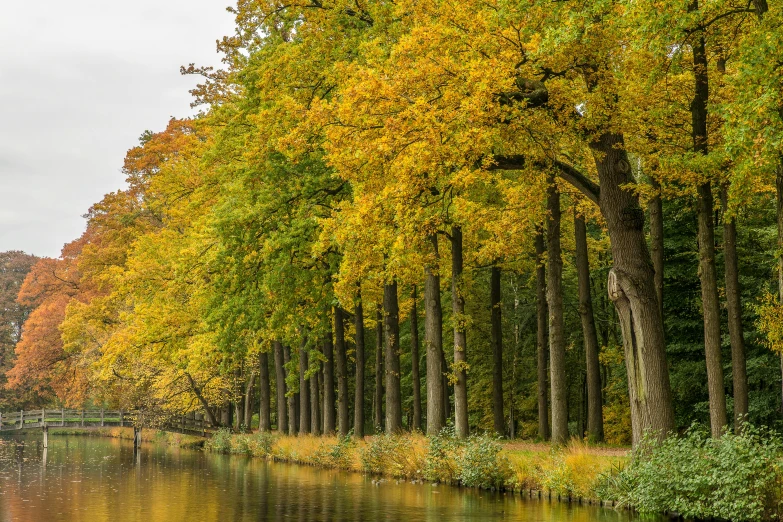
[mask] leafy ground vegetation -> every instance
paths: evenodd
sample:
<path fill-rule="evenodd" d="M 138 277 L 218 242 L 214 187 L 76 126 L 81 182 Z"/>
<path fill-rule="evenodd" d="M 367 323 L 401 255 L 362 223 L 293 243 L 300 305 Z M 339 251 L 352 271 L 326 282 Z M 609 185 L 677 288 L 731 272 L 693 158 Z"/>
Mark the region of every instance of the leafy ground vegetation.
<path fill-rule="evenodd" d="M 475 435 L 465 439 L 456 438 L 452 429 L 433 437 L 426 437 L 420 434 L 378 435 L 359 440 L 352 437 L 293 437 L 271 433 L 233 434 L 228 430 L 221 430 L 206 443 L 205 450 L 218 453 L 246 455 L 280 461 L 360 472 L 383 477 L 498 490 L 537 490 L 565 497 L 597 498 L 597 488 L 604 485 L 605 477 L 628 462 L 627 450 L 610 448 L 593 447 L 574 441 L 564 447 L 553 449 L 544 444 L 524 443 L 509 444 L 487 435 Z"/>
<path fill-rule="evenodd" d="M 346 436 L 376 435 L 366 462 L 385 462 L 397 444 L 412 444 L 388 469 L 408 469 L 418 447 L 431 457 L 420 473 L 448 481 L 487 486 L 508 479 L 486 473 L 497 447 L 476 433 L 565 445 L 571 439 L 639 446 L 649 436 L 662 445 L 637 456 L 624 473 L 636 503 L 649 510 L 676 509 L 654 498 L 651 460 L 695 442 L 694 433 L 678 438 L 695 422 L 710 427 L 686 479 L 701 480 L 736 456 L 724 444 L 741 444 L 745 422 L 781 431 L 783 326 L 783 12 L 779 4 L 761 0 L 466 1 L 240 0 L 232 8 L 237 30 L 219 43 L 224 69 L 183 68 L 203 81 L 193 92 L 200 114 L 145 133 L 124 159 L 127 184 L 88 209 L 86 230 L 53 260 L 7 256 L 3 261 L 2 404 L 10 408 L 95 405 L 141 411 L 149 419 L 189 413 L 238 432 L 249 426 L 292 436 L 340 436 L 318 454 L 345 463 L 353 453 Z M 549 457 L 553 472 L 546 487 L 585 488 L 574 471 L 590 465 L 560 449 Z M 753 516 L 767 516 L 767 502 L 748 501 Z M 431 437 L 422 446 L 403 434 L 419 431 Z M 774 432 L 760 431 L 749 444 L 760 444 Z M 723 505 L 684 496 L 705 509 Z M 441 437 L 445 426 L 454 426 L 454 437 Z"/>

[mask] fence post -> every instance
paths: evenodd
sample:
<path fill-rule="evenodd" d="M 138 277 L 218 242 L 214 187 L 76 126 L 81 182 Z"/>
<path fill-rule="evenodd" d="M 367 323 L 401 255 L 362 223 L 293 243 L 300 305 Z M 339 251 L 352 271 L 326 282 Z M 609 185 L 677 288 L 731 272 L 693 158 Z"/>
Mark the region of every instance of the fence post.
<path fill-rule="evenodd" d="M 24 420 L 24 410 L 20 410 L 20 424 L 19 429 L 21 429 L 23 428 Z"/>
<path fill-rule="evenodd" d="M 123 427 L 124 425 L 123 415 L 123 411 L 121 410 L 119 411 L 120 427 Z"/>
<path fill-rule="evenodd" d="M 85 413 L 83 409 L 81 411 L 81 423 L 80 421 L 81 427 L 84 427 L 84 421 Z"/>
<path fill-rule="evenodd" d="M 105 426 L 104 425 L 104 410 L 105 409 L 101 408 L 101 427 Z"/>
<path fill-rule="evenodd" d="M 41 426 L 44 427 L 46 426 L 45 411 L 44 407 L 43 409 L 42 407 L 41 414 Z"/>
<path fill-rule="evenodd" d="M 64 408 L 61 408 L 61 426 L 64 427 L 65 425 L 65 421 Z"/>

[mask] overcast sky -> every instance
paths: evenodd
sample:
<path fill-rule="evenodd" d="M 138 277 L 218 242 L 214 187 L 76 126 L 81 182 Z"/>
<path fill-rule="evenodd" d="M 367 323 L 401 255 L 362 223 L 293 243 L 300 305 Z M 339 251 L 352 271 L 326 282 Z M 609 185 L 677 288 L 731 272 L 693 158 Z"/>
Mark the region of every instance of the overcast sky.
<path fill-rule="evenodd" d="M 224 9 L 233 0 L 138 0 L 122 2 L 99 0 L 38 0 L 34 2 L 2 2 L 0 9 L 0 251 L 21 250 L 41 256 L 57 257 L 63 245 L 80 236 L 86 224 L 81 216 L 106 193 L 125 187 L 121 167 L 126 151 L 135 145 L 144 130 L 162 130 L 170 117 L 191 115 L 189 89 L 195 85 L 196 78 L 179 76 L 179 65 L 219 65 L 214 42 L 232 31 L 233 19 Z"/>

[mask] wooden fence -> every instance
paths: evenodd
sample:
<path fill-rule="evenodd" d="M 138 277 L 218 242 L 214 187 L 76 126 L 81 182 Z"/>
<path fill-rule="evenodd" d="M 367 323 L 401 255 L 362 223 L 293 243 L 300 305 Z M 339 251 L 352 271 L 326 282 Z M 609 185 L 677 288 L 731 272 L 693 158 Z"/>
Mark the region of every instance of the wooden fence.
<path fill-rule="evenodd" d="M 77 410 L 69 409 L 51 410 L 42 409 L 7 413 L 0 413 L 0 432 L 39 428 L 63 428 L 68 427 L 79 428 L 125 427 L 148 428 L 180 433 L 204 436 L 218 429 L 206 421 L 193 415 L 170 418 L 165 422 L 154 425 L 145 425 L 143 418 L 138 412 L 125 412 L 121 410 Z"/>

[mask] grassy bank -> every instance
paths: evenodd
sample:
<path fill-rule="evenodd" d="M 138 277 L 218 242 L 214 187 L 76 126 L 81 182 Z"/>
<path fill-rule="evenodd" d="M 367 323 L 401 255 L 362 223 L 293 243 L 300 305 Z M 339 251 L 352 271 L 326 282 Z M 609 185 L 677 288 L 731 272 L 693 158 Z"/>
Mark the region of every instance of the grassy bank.
<path fill-rule="evenodd" d="M 144 442 L 156 443 L 170 446 L 188 448 L 198 448 L 203 446 L 205 442 L 204 438 L 193 436 L 148 429 L 143 429 L 141 435 Z M 60 436 L 83 436 L 104 437 L 133 440 L 133 429 L 125 427 L 105 427 L 103 428 L 50 428 L 50 434 Z"/>
<path fill-rule="evenodd" d="M 564 497 L 597 498 L 596 489 L 603 476 L 627 462 L 627 450 L 595 447 L 576 441 L 558 449 L 551 449 L 547 444 L 503 443 L 486 436 L 475 436 L 463 441 L 446 433 L 436 437 L 425 437 L 419 434 L 383 435 L 368 437 L 360 441 L 350 438 L 301 436 L 295 437 L 272 434 L 233 434 L 223 430 L 206 442 L 205 449 L 216 453 L 240 454 L 280 461 L 373 474 L 382 477 L 502 490 L 536 490 Z"/>

